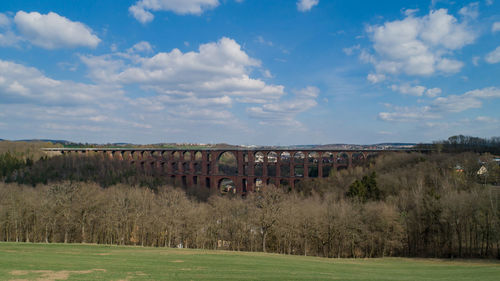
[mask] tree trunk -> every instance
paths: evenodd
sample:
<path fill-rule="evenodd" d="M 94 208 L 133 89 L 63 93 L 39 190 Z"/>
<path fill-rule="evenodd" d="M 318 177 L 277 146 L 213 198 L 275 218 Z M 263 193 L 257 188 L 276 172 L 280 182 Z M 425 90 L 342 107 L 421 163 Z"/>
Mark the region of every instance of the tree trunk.
<path fill-rule="evenodd" d="M 263 252 L 266 252 L 266 243 L 267 231 L 263 231 L 262 236 L 262 248 Z"/>

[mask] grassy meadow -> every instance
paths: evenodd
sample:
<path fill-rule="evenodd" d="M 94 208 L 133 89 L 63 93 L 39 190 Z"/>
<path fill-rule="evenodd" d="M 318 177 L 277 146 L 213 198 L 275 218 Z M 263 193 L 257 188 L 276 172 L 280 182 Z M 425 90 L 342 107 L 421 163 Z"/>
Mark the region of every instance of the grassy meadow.
<path fill-rule="evenodd" d="M 292 256 L 258 253 L 179 249 L 109 246 L 74 244 L 41 244 L 19 243 L 0 243 L 0 280 L 233 280 L 237 279 L 242 280 L 500 280 L 500 262 L 488 260 L 446 260 L 395 258 L 361 259 L 330 259 L 314 257 Z"/>

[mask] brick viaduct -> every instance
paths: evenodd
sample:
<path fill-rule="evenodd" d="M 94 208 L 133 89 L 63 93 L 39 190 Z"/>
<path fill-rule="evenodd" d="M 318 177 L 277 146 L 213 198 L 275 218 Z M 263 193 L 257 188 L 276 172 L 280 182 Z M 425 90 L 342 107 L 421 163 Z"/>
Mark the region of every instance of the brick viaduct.
<path fill-rule="evenodd" d="M 331 172 L 354 167 L 366 163 L 368 159 L 384 152 L 393 152 L 402 150 L 329 150 L 307 149 L 197 149 L 125 148 L 46 148 L 45 151 L 50 153 L 71 154 L 99 154 L 114 159 L 125 160 L 135 164 L 142 169 L 160 169 L 168 177 L 185 186 L 202 186 L 215 190 L 227 189 L 229 187 L 230 191 L 243 194 L 254 190 L 263 184 L 283 185 L 293 189 L 296 183 L 303 179 L 327 177 Z M 232 159 L 232 165 L 227 165 L 227 159 Z M 235 157 L 226 157 L 230 153 Z"/>

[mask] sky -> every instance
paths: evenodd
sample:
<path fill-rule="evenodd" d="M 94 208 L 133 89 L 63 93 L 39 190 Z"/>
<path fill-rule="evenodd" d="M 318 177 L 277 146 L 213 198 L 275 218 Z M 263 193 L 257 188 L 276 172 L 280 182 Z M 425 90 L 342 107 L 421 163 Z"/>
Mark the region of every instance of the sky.
<path fill-rule="evenodd" d="M 368 144 L 387 142 L 429 142 L 460 134 L 484 137 L 500 136 L 500 0 L 458 1 L 437 0 L 429 1 L 386 0 L 382 1 L 297 0 L 87 0 L 15 1 L 0 1 L 0 139 L 63 139 L 78 142 L 101 143 L 125 142 L 142 144 L 166 142 L 274 145 L 343 143 Z"/>

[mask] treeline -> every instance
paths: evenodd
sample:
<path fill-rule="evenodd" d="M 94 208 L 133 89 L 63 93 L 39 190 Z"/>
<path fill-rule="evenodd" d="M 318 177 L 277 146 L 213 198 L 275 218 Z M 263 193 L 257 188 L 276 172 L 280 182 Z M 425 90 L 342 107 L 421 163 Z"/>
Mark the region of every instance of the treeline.
<path fill-rule="evenodd" d="M 491 157 L 472 153 L 446 154 L 394 153 L 379 157 L 371 166 L 333 173 L 329 178 L 304 181 L 292 192 L 286 192 L 281 187 L 266 186 L 259 192 L 249 194 L 245 197 L 214 194 L 210 196 L 207 189 L 199 187 L 194 194 L 163 185 L 150 186 L 134 179 L 138 172 L 130 172 L 129 181 L 118 180 L 119 184 L 95 184 L 101 176 L 90 178 L 96 174 L 106 174 L 108 169 L 119 173 L 120 168 L 114 160 L 100 159 L 102 164 L 87 174 L 84 159 L 70 157 L 51 158 L 53 162 L 38 162 L 30 168 L 25 168 L 23 177 L 44 166 L 52 166 L 65 181 L 47 180 L 47 184 L 28 185 L 0 184 L 0 241 L 64 242 L 199 248 L 273 252 L 288 254 L 330 257 L 371 257 L 394 256 L 443 257 L 500 257 L 500 192 L 497 187 L 486 184 L 477 172 L 481 166 L 478 159 Z M 496 176 L 493 165 L 489 171 L 491 178 Z M 124 171 L 118 178 L 127 178 Z"/>
<path fill-rule="evenodd" d="M 437 141 L 430 145 L 423 144 L 417 145 L 417 148 L 427 149 L 431 149 L 436 150 L 441 152 L 456 153 L 466 152 L 485 153 L 489 153 L 493 154 L 500 155 L 500 137 L 493 137 L 488 139 L 470 136 L 459 135 L 450 137 L 447 140 Z"/>

